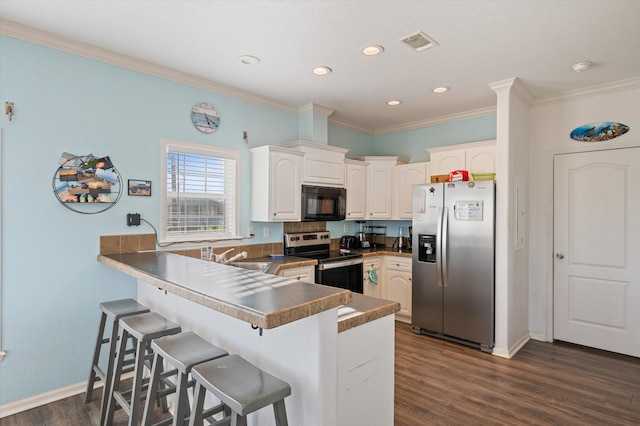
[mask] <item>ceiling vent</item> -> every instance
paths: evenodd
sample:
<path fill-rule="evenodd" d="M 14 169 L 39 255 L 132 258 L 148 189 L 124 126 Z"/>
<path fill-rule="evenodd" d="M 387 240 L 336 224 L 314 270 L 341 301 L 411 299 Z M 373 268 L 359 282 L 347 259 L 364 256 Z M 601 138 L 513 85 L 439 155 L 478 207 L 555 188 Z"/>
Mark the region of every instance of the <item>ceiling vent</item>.
<path fill-rule="evenodd" d="M 409 47 L 419 52 L 439 45 L 436 41 L 431 38 L 424 33 L 420 31 L 400 39 L 400 41 Z"/>

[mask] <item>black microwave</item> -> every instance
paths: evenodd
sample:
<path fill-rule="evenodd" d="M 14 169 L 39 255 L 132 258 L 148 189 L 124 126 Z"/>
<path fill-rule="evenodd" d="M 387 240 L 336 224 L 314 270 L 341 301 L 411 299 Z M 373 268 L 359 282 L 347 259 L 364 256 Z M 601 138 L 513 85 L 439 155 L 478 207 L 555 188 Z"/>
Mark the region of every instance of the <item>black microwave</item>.
<path fill-rule="evenodd" d="M 302 195 L 301 197 L 302 207 L 301 211 L 302 221 L 341 221 L 345 219 L 346 209 L 346 190 L 343 188 L 312 186 L 308 185 L 302 185 Z"/>

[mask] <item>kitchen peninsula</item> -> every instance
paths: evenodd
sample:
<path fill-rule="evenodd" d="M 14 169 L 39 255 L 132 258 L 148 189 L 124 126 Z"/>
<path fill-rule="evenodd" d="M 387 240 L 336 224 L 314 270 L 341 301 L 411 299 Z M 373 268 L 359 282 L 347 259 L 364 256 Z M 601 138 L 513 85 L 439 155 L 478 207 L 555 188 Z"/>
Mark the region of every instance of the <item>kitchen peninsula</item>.
<path fill-rule="evenodd" d="M 138 300 L 153 310 L 182 325 L 183 330 L 191 330 L 232 353 L 238 353 L 257 366 L 289 383 L 293 393 L 285 401 L 290 424 L 327 426 L 361 424 L 393 425 L 394 341 L 394 313 L 400 309 L 397 303 L 371 298 L 340 289 L 297 281 L 166 252 L 150 251 L 104 255 L 98 255 L 99 262 L 137 279 Z M 249 419 L 251 425 L 270 424 L 273 415 L 267 407 Z"/>

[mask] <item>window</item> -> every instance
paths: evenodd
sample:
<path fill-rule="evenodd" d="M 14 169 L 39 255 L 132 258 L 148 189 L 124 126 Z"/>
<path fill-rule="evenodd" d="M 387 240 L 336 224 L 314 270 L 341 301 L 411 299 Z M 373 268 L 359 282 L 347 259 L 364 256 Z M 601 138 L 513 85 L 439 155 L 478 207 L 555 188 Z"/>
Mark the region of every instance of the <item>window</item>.
<path fill-rule="evenodd" d="M 163 160 L 163 185 L 162 240 L 166 242 L 179 242 L 224 239 L 238 236 L 237 181 L 239 152 L 235 150 L 193 144 L 182 142 L 162 140 Z"/>

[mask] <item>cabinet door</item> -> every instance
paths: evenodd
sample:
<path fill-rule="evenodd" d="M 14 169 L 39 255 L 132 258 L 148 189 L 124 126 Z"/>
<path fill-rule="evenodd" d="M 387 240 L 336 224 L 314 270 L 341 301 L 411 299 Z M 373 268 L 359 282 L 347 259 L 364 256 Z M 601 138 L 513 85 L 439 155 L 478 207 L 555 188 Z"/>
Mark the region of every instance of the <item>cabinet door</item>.
<path fill-rule="evenodd" d="M 392 175 L 393 165 L 381 164 L 375 164 L 373 163 L 368 166 L 368 219 L 391 219 L 392 193 Z"/>
<path fill-rule="evenodd" d="M 396 166 L 395 174 L 396 186 L 393 214 L 393 219 L 411 219 L 413 208 L 413 192 L 412 188 L 414 184 L 423 184 L 427 182 L 427 173 L 428 163 L 413 163 L 409 164 Z"/>
<path fill-rule="evenodd" d="M 411 317 L 412 287 L 411 272 L 404 272 L 392 270 L 387 271 L 386 290 L 386 298 L 393 301 L 400 303 L 401 308 L 398 314 L 409 318 Z"/>
<path fill-rule="evenodd" d="M 466 160 L 465 149 L 452 149 L 444 151 L 434 152 L 430 153 L 431 174 L 438 175 L 447 174 L 455 170 L 459 170 L 466 169 Z"/>
<path fill-rule="evenodd" d="M 306 267 L 301 267 L 286 269 L 282 270 L 279 274 L 279 276 L 286 278 L 307 282 L 311 283 L 315 283 L 315 270 L 314 266 L 304 266 Z"/>
<path fill-rule="evenodd" d="M 364 219 L 366 215 L 366 206 L 367 194 L 366 190 L 367 174 L 367 169 L 366 165 L 362 165 L 347 163 L 345 167 L 345 171 L 347 200 L 346 220 L 357 220 Z"/>
<path fill-rule="evenodd" d="M 491 144 L 493 145 L 481 146 L 474 148 L 470 148 L 466 150 L 466 169 L 471 173 L 492 173 L 496 171 L 495 160 L 495 144 Z"/>
<path fill-rule="evenodd" d="M 378 298 L 384 298 L 385 296 L 383 275 L 380 266 L 381 265 L 380 258 L 374 258 L 370 259 L 365 259 L 363 265 L 363 291 L 365 295 Z M 373 270 L 378 279 L 377 283 L 372 281 L 370 278 L 370 271 Z"/>
<path fill-rule="evenodd" d="M 271 167 L 270 194 L 269 194 L 272 217 L 273 220 L 280 221 L 288 220 L 295 221 L 299 221 L 301 217 L 301 192 L 299 166 L 299 157 L 280 152 L 273 152 L 271 155 Z"/>

